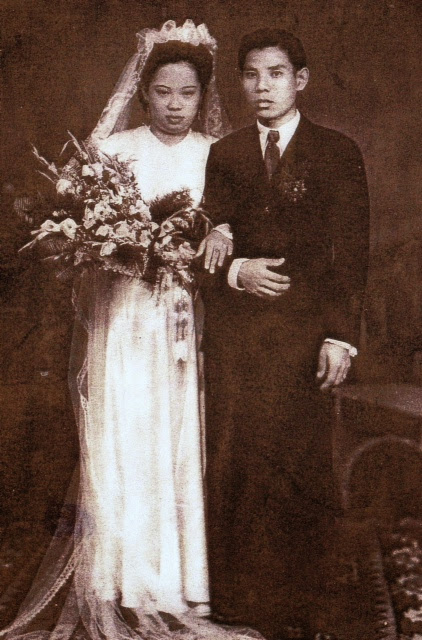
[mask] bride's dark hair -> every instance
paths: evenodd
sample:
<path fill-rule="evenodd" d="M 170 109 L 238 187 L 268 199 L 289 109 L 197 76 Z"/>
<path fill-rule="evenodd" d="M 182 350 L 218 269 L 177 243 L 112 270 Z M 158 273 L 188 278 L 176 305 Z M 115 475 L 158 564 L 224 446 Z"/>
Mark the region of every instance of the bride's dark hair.
<path fill-rule="evenodd" d="M 167 64 L 171 64 L 179 62 L 186 62 L 192 65 L 195 69 L 197 73 L 202 92 L 206 90 L 211 79 L 213 70 L 213 59 L 211 54 L 207 48 L 202 44 L 196 45 L 175 40 L 171 40 L 164 43 L 158 43 L 154 44 L 153 48 L 146 62 L 141 75 L 138 92 L 138 96 L 141 103 L 144 108 L 146 107 L 146 102 L 144 94 L 148 92 L 149 87 L 157 69 Z"/>

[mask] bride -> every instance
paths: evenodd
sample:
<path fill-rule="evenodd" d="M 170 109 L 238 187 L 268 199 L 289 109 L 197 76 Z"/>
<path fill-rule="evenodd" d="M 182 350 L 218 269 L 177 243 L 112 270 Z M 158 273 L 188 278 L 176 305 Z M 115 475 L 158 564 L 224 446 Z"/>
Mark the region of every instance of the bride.
<path fill-rule="evenodd" d="M 186 639 L 251 637 L 247 630 L 224 629 L 203 618 L 209 614 L 209 602 L 203 490 L 203 448 L 201 432 L 194 309 L 191 295 L 175 282 L 157 298 L 149 282 L 100 270 L 83 275 L 75 301 L 76 317 L 70 373 L 70 383 L 80 435 L 80 472 L 77 522 L 72 537 L 65 545 L 59 529 L 15 623 L 0 633 L 10 638 L 69 638 L 112 639 L 182 637 Z M 138 51 L 128 64 L 91 137 L 90 143 L 108 155 L 130 163 L 144 200 L 149 203 L 169 193 L 187 190 L 196 205 L 201 201 L 208 152 L 214 137 L 222 134 L 222 121 L 214 75 L 216 44 L 206 28 L 187 21 L 181 28 L 168 21 L 161 30 L 147 29 L 138 34 Z M 53 631 L 34 631 L 37 615 L 50 605 L 57 605 L 57 592 L 64 586 L 68 592 Z M 151 125 L 125 131 L 132 98 L 137 91 Z M 201 112 L 200 133 L 191 129 Z"/>

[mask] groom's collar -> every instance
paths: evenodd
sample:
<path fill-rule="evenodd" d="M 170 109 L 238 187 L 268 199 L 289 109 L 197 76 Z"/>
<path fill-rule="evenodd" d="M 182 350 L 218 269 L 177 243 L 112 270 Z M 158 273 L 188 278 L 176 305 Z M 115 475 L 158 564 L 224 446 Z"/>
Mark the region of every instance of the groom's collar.
<path fill-rule="evenodd" d="M 270 131 L 277 131 L 281 134 L 278 144 L 282 155 L 283 154 L 292 137 L 295 133 L 301 118 L 301 113 L 297 109 L 293 118 L 279 127 L 275 128 L 268 128 L 257 120 L 257 125 L 262 153 L 264 154 L 267 142 L 268 132 Z"/>

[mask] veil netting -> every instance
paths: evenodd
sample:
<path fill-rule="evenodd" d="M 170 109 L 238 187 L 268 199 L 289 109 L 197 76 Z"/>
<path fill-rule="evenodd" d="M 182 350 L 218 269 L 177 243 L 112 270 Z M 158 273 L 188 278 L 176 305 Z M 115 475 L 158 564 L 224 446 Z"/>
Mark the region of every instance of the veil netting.
<path fill-rule="evenodd" d="M 89 460 L 90 432 L 98 426 L 105 405 L 94 376 L 100 376 L 106 340 L 108 287 L 101 275 L 92 279 L 81 277 L 74 283 L 73 296 L 75 319 L 69 368 L 69 384 L 80 440 L 80 462 L 74 475 L 64 504 L 76 504 L 76 520 L 69 525 L 69 511 L 63 511 L 53 538 L 30 589 L 20 608 L 15 621 L 0 631 L 0 637 L 13 640 L 156 640 L 167 638 L 171 640 L 234 640 L 263 637 L 257 632 L 246 628 L 217 625 L 207 618 L 195 615 L 190 611 L 175 615 L 158 610 L 153 598 L 146 591 L 135 609 L 123 607 L 119 596 L 106 600 L 100 598 L 92 591 L 90 577 L 96 538 L 89 512 Z M 178 27 L 174 21 L 168 21 L 159 29 L 144 29 L 137 34 L 137 50 L 127 63 L 87 143 L 91 145 L 127 128 L 142 70 L 154 44 L 174 40 L 205 45 L 213 55 L 214 72 L 202 105 L 201 132 L 220 138 L 229 131 L 219 98 L 215 78 L 216 42 L 204 24 L 197 26 L 189 19 L 184 24 Z M 38 629 L 37 618 L 56 603 L 58 598 L 64 591 L 65 595 L 52 629 Z M 92 358 L 96 360 L 95 375 L 90 375 Z M 96 300 L 101 300 L 101 309 L 96 308 Z"/>

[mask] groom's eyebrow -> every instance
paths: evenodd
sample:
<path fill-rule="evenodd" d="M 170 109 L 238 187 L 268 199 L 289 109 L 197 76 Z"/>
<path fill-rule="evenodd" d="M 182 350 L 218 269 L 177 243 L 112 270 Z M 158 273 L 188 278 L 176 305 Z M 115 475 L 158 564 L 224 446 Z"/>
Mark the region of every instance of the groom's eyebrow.
<path fill-rule="evenodd" d="M 288 66 L 284 64 L 281 63 L 276 65 L 268 67 L 267 68 L 267 69 L 272 71 L 275 70 L 284 69 L 288 69 Z M 244 68 L 244 70 L 250 70 L 255 71 L 259 70 L 257 68 L 252 66 L 253 65 L 245 65 Z"/>

